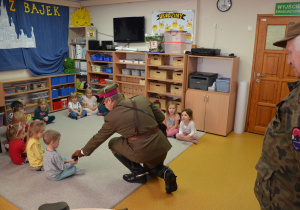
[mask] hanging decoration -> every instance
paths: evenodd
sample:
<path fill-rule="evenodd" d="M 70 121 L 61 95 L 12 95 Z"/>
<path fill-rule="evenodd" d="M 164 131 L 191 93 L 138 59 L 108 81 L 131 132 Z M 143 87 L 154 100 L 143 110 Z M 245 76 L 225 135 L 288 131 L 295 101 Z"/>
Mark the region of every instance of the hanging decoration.
<path fill-rule="evenodd" d="M 90 20 L 93 18 L 90 18 L 90 14 L 89 16 L 90 11 L 86 11 L 84 7 L 83 9 L 80 8 L 78 9 L 73 13 L 71 13 L 72 16 L 71 21 L 71 25 L 74 25 L 76 27 L 89 26 L 91 25 Z"/>
<path fill-rule="evenodd" d="M 160 34 L 165 32 L 166 31 L 187 31 L 186 38 L 186 43 L 193 43 L 194 16 L 195 12 L 194 10 L 181 10 L 179 11 L 162 11 L 152 12 L 152 33 L 155 34 Z"/>

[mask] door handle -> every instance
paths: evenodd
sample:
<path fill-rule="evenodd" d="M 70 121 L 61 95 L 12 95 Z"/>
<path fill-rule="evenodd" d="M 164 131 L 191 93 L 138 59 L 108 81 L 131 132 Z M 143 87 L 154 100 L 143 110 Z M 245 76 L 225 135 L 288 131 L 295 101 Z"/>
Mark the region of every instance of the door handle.
<path fill-rule="evenodd" d="M 260 73 L 257 73 L 257 77 L 265 77 L 265 75 L 261 75 Z"/>
<path fill-rule="evenodd" d="M 207 101 L 208 103 L 209 96 L 207 94 Z"/>
<path fill-rule="evenodd" d="M 206 95 L 204 93 L 203 97 L 203 101 L 205 101 L 205 97 Z"/>

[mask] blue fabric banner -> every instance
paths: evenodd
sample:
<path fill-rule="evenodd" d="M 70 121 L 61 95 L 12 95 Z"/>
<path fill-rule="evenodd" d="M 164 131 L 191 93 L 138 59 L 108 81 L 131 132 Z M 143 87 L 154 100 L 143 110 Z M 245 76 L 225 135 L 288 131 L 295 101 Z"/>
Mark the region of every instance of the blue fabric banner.
<path fill-rule="evenodd" d="M 4 71 L 28 68 L 28 69 L 34 76 L 49 75 L 63 73 L 64 67 L 63 68 L 64 59 L 68 57 L 68 37 L 69 15 L 69 9 L 68 7 L 32 2 L 27 2 L 23 0 L 0 0 L 1 4 L 0 11 L 1 11 L 0 18 L 0 71 Z"/>

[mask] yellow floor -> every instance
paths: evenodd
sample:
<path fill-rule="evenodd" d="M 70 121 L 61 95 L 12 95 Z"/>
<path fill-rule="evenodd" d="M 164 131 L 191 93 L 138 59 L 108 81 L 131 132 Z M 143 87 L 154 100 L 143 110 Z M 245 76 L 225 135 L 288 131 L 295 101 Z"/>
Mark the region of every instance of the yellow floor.
<path fill-rule="evenodd" d="M 152 179 L 116 206 L 115 209 L 121 209 L 126 207 L 130 210 L 165 210 L 170 209 L 174 210 L 219 209 L 228 209 L 233 210 L 237 209 L 250 210 L 260 209 L 254 194 L 253 189 L 256 176 L 255 164 L 258 160 L 261 153 L 263 135 L 259 135 L 250 133 L 236 134 L 232 132 L 226 137 L 209 134 L 205 134 L 199 141 L 198 145 L 193 145 L 186 151 L 173 161 L 170 166 L 178 177 L 178 190 L 174 193 L 170 195 L 165 193 L 163 180 L 156 178 Z"/>
<path fill-rule="evenodd" d="M 234 209 L 253 210 L 260 209 L 257 201 L 253 192 L 254 183 L 256 176 L 255 165 L 261 153 L 263 136 L 246 132 L 242 134 L 236 134 L 232 132 L 226 137 L 209 134 L 205 134 L 199 141 L 198 145 L 193 145 L 186 151 L 173 161 L 170 166 L 178 177 L 178 190 L 172 194 L 165 194 L 165 186 L 163 180 L 156 178 L 151 179 L 144 185 L 138 189 L 116 206 L 115 209 L 121 209 L 126 207 L 130 210 L 165 210 L 169 209 L 176 210 L 217 209 L 221 209 L 236 210 Z M 18 209 L 0 197 L 0 209 L 7 210 L 18 210 Z"/>

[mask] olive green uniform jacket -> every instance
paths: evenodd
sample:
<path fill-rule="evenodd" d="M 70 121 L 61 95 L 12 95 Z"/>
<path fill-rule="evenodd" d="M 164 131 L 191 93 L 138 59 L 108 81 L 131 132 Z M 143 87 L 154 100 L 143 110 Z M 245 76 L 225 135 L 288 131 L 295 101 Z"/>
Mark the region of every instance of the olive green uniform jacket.
<path fill-rule="evenodd" d="M 124 105 L 132 107 L 132 103 L 130 99 L 125 99 L 121 97 L 115 100 L 116 101 L 112 110 L 105 116 L 104 121 L 105 121 L 101 129 L 87 143 L 82 150 L 84 155 L 88 156 L 98 147 L 112 135 L 117 132 L 122 137 L 114 138 L 110 141 L 109 147 L 115 152 L 117 152 L 132 161 L 139 163 L 143 163 L 154 159 L 165 154 L 170 150 L 171 146 L 168 140 L 160 130 L 152 135 L 139 139 L 127 141 L 127 138 L 134 136 L 135 130 L 135 125 L 134 110 L 119 105 Z M 150 131 L 154 129 L 158 126 L 158 123 L 162 123 L 164 119 L 164 114 L 144 96 L 138 96 L 134 98 L 137 108 L 145 111 L 154 116 L 155 119 L 142 112 L 137 111 L 138 119 L 138 134 L 142 134 Z M 111 145 L 116 143 L 114 142 L 119 142 L 117 146 Z"/>
<path fill-rule="evenodd" d="M 256 166 L 256 169 L 258 173 L 254 191 L 262 209 L 300 209 L 300 129 L 300 81 L 292 83 L 288 83 L 290 94 L 277 104 L 277 108 L 275 116 L 269 124 L 264 137 L 262 154 Z"/>

